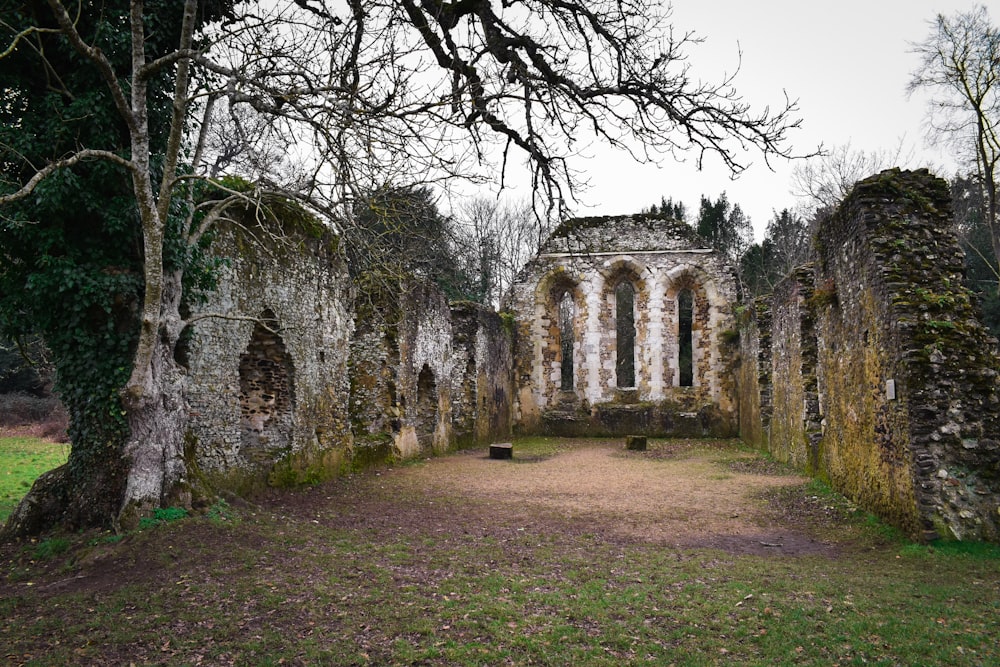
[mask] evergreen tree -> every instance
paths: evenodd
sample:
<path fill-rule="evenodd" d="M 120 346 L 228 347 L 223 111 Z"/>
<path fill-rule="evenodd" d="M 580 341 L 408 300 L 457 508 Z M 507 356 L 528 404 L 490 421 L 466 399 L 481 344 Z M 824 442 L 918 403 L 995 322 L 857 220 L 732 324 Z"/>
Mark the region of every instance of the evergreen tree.
<path fill-rule="evenodd" d="M 643 214 L 653 215 L 686 223 L 688 224 L 686 207 L 681 200 L 674 201 L 673 198 L 662 197 L 659 204 L 652 204 L 649 208 L 642 211 Z"/>
<path fill-rule="evenodd" d="M 356 278 L 363 274 L 372 277 L 378 275 L 387 280 L 397 281 L 411 275 L 425 278 L 436 283 L 451 300 L 477 298 L 476 287 L 463 270 L 455 249 L 453 223 L 439 211 L 432 191 L 426 187 L 403 187 L 387 186 L 372 193 L 358 202 L 354 208 L 351 223 L 346 226 L 344 235 L 351 273 Z"/>

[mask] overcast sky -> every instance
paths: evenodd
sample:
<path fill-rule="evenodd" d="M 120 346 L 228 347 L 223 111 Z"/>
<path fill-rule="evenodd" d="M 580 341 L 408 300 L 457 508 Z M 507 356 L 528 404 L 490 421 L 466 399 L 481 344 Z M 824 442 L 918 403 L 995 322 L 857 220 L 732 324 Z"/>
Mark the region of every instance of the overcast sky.
<path fill-rule="evenodd" d="M 694 73 L 709 81 L 735 68 L 742 50 L 742 66 L 734 85 L 753 105 L 780 105 L 784 91 L 799 103 L 802 128 L 791 135 L 795 148 L 807 153 L 821 143 L 831 147 L 849 142 L 856 149 L 868 151 L 894 147 L 901 137 L 916 150 L 916 166 L 939 166 L 950 176 L 955 167 L 948 153 L 926 146 L 923 124 L 926 97 L 907 97 L 905 86 L 919 59 L 910 50 L 910 43 L 923 40 L 930 32 L 929 20 L 939 13 L 949 14 L 970 9 L 977 3 L 952 0 L 841 0 L 835 2 L 805 2 L 801 0 L 674 0 L 674 29 L 695 31 L 707 41 L 688 50 Z M 715 160 L 699 173 L 692 160 L 684 164 L 667 163 L 661 168 L 636 165 L 624 156 L 602 155 L 582 164 L 593 185 L 580 199 L 590 207 L 577 209 L 578 215 L 629 214 L 666 196 L 684 201 L 691 213 L 696 213 L 700 195 L 717 196 L 723 191 L 751 217 L 759 240 L 773 209 L 792 208 L 796 202 L 790 193 L 792 164 L 775 164 L 776 171 L 770 172 L 759 156 L 752 156 L 753 166 L 736 181 Z M 994 10 L 992 21 L 1000 19 Z"/>

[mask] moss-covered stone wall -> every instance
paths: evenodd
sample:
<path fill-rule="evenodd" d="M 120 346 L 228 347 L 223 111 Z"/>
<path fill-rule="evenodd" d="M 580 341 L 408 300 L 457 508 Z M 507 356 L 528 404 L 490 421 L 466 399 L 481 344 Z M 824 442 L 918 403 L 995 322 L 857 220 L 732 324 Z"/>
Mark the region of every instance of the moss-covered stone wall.
<path fill-rule="evenodd" d="M 737 318 L 738 343 L 739 351 L 736 356 L 734 373 L 736 398 L 738 411 L 738 426 L 740 437 L 746 442 L 764 450 L 769 450 L 770 427 L 773 404 L 772 398 L 773 392 L 771 352 L 771 311 L 769 298 L 759 298 L 742 307 Z"/>
<path fill-rule="evenodd" d="M 814 317 L 814 272 L 811 264 L 798 269 L 776 286 L 771 303 L 770 323 L 771 331 L 771 417 L 769 423 L 769 450 L 775 458 L 811 473 L 819 472 L 818 454 L 821 431 L 818 397 L 817 344 Z"/>
<path fill-rule="evenodd" d="M 511 331 L 498 314 L 477 304 L 465 303 L 449 304 L 442 292 L 431 283 L 414 279 L 403 282 L 396 291 L 381 292 L 371 308 L 359 308 L 357 332 L 352 343 L 350 371 L 351 415 L 356 463 L 403 459 L 443 452 L 456 446 L 486 443 L 509 437 L 511 408 Z"/>
<path fill-rule="evenodd" d="M 752 411 L 755 400 L 761 404 L 759 425 L 753 416 L 741 414 L 741 428 L 749 441 L 765 444 L 776 457 L 798 465 L 919 539 L 1000 539 L 1000 457 L 996 343 L 980 323 L 963 280 L 963 256 L 951 229 L 948 185 L 925 170 L 906 172 L 891 170 L 862 181 L 816 232 L 814 266 L 798 271 L 777 288 L 764 317 L 746 321 L 741 338 L 743 363 L 760 363 L 755 370 L 741 369 L 740 405 Z M 763 346 L 752 342 L 770 337 L 770 360 L 764 360 Z M 770 386 L 773 413 L 765 414 Z"/>

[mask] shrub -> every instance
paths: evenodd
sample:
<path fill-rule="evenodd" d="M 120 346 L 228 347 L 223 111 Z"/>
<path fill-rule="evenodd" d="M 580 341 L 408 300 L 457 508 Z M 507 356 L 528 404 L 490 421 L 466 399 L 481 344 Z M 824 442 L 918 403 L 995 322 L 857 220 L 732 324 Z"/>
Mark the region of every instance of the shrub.
<path fill-rule="evenodd" d="M 16 428 L 24 434 L 58 442 L 66 442 L 69 419 L 67 411 L 59 400 L 55 396 L 40 397 L 22 392 L 0 394 L 0 428 Z"/>

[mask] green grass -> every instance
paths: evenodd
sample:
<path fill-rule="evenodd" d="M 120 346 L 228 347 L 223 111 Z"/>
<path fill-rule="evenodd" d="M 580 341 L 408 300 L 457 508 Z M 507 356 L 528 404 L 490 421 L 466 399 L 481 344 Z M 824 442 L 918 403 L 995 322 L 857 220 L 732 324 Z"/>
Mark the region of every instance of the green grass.
<path fill-rule="evenodd" d="M 41 439 L 21 437 L 0 437 L 0 525 L 5 521 L 22 497 L 27 493 L 35 479 L 41 474 L 66 462 L 69 452 L 69 445 L 52 443 Z"/>
<path fill-rule="evenodd" d="M 31 664 L 167 664 L 500 665 L 504 664 L 593 665 L 800 665 L 1000 665 L 995 621 L 1000 613 L 1000 547 L 964 544 L 911 545 L 899 540 L 884 541 L 880 527 L 859 512 L 843 528 L 850 539 L 825 556 L 754 556 L 612 538 L 540 521 L 536 513 L 511 506 L 496 514 L 491 500 L 434 494 L 410 485 L 388 487 L 384 474 L 337 481 L 314 490 L 312 505 L 297 496 L 287 503 L 214 507 L 205 514 L 130 534 L 117 543 L 76 534 L 7 556 L 0 564 L 0 632 L 9 660 Z M 541 439 L 515 442 L 516 454 L 551 456 L 563 443 Z M 795 492 L 836 504 L 844 501 L 823 486 L 794 486 Z"/>
<path fill-rule="evenodd" d="M 115 585 L 98 585 L 96 593 L 43 593 L 24 583 L 0 609 L 0 626 L 12 650 L 39 657 L 39 665 L 125 659 L 183 664 L 195 659 L 240 664 L 276 664 L 294 654 L 302 664 L 471 665 L 518 664 L 618 665 L 623 664 L 860 664 L 995 664 L 1000 658 L 993 625 L 1000 608 L 1000 577 L 996 558 L 968 558 L 937 551 L 931 556 L 909 550 L 828 558 L 765 558 L 643 545 L 614 545 L 595 539 L 523 534 L 506 541 L 464 542 L 453 534 L 415 546 L 410 540 L 325 528 L 285 517 L 257 515 L 226 535 L 226 552 L 207 554 L 199 545 L 218 525 L 205 518 L 135 537 L 129 554 L 158 554 L 135 584 L 127 567 Z"/>

